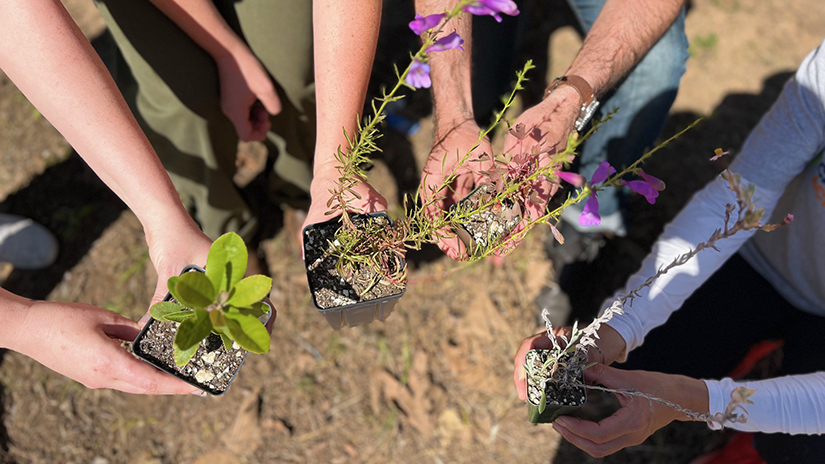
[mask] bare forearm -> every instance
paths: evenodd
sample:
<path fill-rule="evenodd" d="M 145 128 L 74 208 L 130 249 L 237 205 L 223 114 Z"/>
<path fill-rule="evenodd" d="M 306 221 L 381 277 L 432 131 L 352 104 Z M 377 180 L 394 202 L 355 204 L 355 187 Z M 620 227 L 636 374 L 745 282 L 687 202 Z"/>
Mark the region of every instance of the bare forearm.
<path fill-rule="evenodd" d="M 583 45 L 566 74 L 582 76 L 592 86 L 597 96 L 604 94 L 616 85 L 641 59 L 666 31 L 674 21 L 685 2 L 684 0 L 607 0 L 602 10 L 587 36 Z"/>
<path fill-rule="evenodd" d="M 202 48 L 208 52 L 215 59 L 233 53 L 236 49 L 245 45 L 225 21 L 211 0 L 151 0 L 151 2 L 167 16 Z"/>
<path fill-rule="evenodd" d="M 313 13 L 315 52 L 315 70 L 317 113 L 317 131 L 315 169 L 316 176 L 336 163 L 334 156 L 339 145 L 345 150 L 347 145 L 343 133 L 344 128 L 349 135 L 356 132 L 356 116 L 362 112 L 379 32 L 381 9 L 381 0 L 315 0 L 313 4 Z"/>
<path fill-rule="evenodd" d="M 0 3 L 0 66 L 31 102 L 61 133 L 97 174 L 136 214 L 146 228 L 176 225 L 189 220 L 176 192 L 147 139 L 140 129 L 106 69 L 59 1 L 53 0 L 7 0 Z"/>
<path fill-rule="evenodd" d="M 448 34 L 454 30 L 464 39 L 463 50 L 455 49 L 437 53 L 431 53 L 429 57 L 429 63 L 431 67 L 432 89 L 436 127 L 436 135 L 457 125 L 464 121 L 473 119 L 471 76 L 472 30 L 472 16 L 465 13 L 450 21 L 444 28 L 442 35 Z M 456 0 L 416 0 L 416 11 L 423 16 L 442 13 L 453 8 L 457 2 Z"/>
<path fill-rule="evenodd" d="M 27 313 L 27 310 L 31 303 L 26 299 L 0 288 L 0 348 L 14 349 L 16 345 L 15 341 L 19 336 L 19 329 Z"/>

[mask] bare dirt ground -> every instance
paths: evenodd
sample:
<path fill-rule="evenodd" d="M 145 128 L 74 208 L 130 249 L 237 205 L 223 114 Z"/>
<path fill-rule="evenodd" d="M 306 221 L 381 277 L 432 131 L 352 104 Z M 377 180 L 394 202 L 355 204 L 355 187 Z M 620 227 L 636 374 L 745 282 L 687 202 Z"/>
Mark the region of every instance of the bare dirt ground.
<path fill-rule="evenodd" d="M 520 340 L 536 329 L 536 310 L 532 301 L 551 274 L 551 262 L 544 258 L 541 232 L 534 235 L 499 267 L 487 262 L 464 268 L 433 252 L 414 256 L 408 291 L 387 322 L 334 333 L 312 308 L 302 264 L 283 230 L 264 244 L 274 285 L 272 300 L 279 312 L 269 355 L 250 357 L 230 393 L 220 398 L 133 396 L 110 391 L 89 390 L 15 353 L 0 354 L 0 463 L 92 463 L 96 464 L 372 462 L 378 463 L 597 462 L 564 445 L 550 427 L 530 425 L 512 386 L 512 357 Z M 645 169 L 667 181 L 668 187 L 655 207 L 635 200 L 632 247 L 607 247 L 594 268 L 604 281 L 594 281 L 591 293 L 606 294 L 633 268 L 644 249 L 691 194 L 724 166 L 707 162 L 714 148 L 737 149 L 805 55 L 821 42 L 825 12 L 816 0 L 695 0 L 686 20 L 692 55 L 665 135 L 672 134 L 701 116 L 708 119 L 657 156 Z M 140 224 L 71 151 L 68 145 L 4 75 L 0 74 L 0 211 L 32 216 L 57 232 L 63 248 L 57 264 L 47 271 L 23 272 L 0 264 L 0 284 L 27 297 L 88 302 L 137 319 L 145 312 L 156 277 L 150 263 Z M 669 429 L 608 462 L 685 462 L 718 442 L 720 436 L 695 423 L 693 428 Z M 565 70 L 580 41 L 571 27 L 555 30 L 549 49 L 552 76 Z M 104 28 L 89 0 L 64 0 L 89 37 L 97 37 Z M 386 158 L 371 174 L 389 198 L 398 188 L 387 167 L 402 150 L 389 143 Z M 419 165 L 429 149 L 430 120 L 422 120 L 422 130 L 409 145 Z"/>

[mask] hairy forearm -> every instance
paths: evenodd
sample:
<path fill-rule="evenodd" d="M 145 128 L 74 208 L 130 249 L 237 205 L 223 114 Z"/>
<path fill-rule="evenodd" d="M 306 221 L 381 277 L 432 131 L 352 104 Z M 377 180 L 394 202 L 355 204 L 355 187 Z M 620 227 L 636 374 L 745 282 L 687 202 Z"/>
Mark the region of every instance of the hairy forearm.
<path fill-rule="evenodd" d="M 334 157 L 338 146 L 345 150 L 347 145 L 343 130 L 350 134 L 356 133 L 356 117 L 362 112 L 379 32 L 381 9 L 381 0 L 315 0 L 313 4 L 316 96 L 317 108 L 317 130 L 315 168 L 316 177 L 338 163 Z"/>
<path fill-rule="evenodd" d="M 601 12 L 586 37 L 583 45 L 566 74 L 582 76 L 592 86 L 597 96 L 604 94 L 616 85 L 641 59 L 666 31 L 676 18 L 686 0 L 607 0 Z"/>
<path fill-rule="evenodd" d="M 191 223 L 167 174 L 101 61 L 58 0 L 6 0 L 0 3 L 0 67 L 32 103 L 56 128 L 99 176 L 136 214 L 146 229 L 161 228 Z"/>
<path fill-rule="evenodd" d="M 464 39 L 463 50 L 455 49 L 428 55 L 431 68 L 432 90 L 434 108 L 436 136 L 464 121 L 473 119 L 471 76 L 472 36 L 472 16 L 465 13 L 453 19 L 443 28 L 442 36 L 450 33 L 454 30 Z M 416 0 L 416 12 L 423 16 L 442 13 L 453 8 L 457 2 L 456 0 Z"/>
<path fill-rule="evenodd" d="M 215 59 L 231 54 L 238 49 L 246 46 L 225 21 L 211 0 L 151 0 L 151 2 L 167 16 L 202 48 L 208 52 Z"/>

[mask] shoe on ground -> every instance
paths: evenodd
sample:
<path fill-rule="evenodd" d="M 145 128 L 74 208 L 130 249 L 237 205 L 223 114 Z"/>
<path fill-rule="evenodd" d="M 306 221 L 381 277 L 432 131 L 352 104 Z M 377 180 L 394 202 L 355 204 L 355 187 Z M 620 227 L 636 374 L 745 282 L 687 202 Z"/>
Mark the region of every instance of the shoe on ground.
<path fill-rule="evenodd" d="M 58 243 L 56 237 L 43 226 L 25 217 L 0 213 L 0 262 L 9 262 L 17 269 L 26 270 L 33 270 L 45 268 L 54 263 L 58 254 Z"/>

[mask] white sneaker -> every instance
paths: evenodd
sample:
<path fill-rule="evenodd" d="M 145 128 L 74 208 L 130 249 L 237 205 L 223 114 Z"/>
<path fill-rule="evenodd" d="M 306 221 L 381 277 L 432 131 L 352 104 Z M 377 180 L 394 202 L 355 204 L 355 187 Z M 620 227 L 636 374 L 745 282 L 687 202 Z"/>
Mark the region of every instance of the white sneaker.
<path fill-rule="evenodd" d="M 58 243 L 56 237 L 43 226 L 25 217 L 0 213 L 0 262 L 10 262 L 16 269 L 31 270 L 44 268 L 50 265 L 56 260 L 58 252 Z"/>

